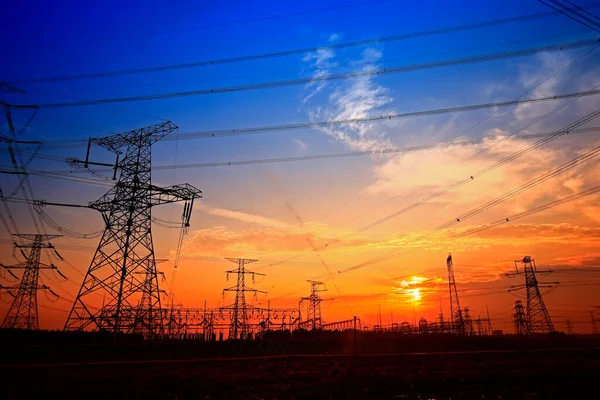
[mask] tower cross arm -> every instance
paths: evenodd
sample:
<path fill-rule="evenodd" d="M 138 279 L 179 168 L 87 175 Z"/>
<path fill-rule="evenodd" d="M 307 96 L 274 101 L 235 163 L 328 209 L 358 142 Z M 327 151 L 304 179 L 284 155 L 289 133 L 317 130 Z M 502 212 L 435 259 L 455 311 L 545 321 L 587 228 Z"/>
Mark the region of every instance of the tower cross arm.
<path fill-rule="evenodd" d="M 120 148 L 133 144 L 137 144 L 142 143 L 146 145 L 151 145 L 179 128 L 169 120 L 161 123 L 123 133 L 92 139 L 92 141 L 98 145 L 116 153 L 121 154 Z"/>
<path fill-rule="evenodd" d="M 190 201 L 196 198 L 202 198 L 202 191 L 186 183 L 162 188 L 157 186 L 152 185 L 150 186 L 149 195 L 152 205 L 160 205 L 185 200 Z"/>

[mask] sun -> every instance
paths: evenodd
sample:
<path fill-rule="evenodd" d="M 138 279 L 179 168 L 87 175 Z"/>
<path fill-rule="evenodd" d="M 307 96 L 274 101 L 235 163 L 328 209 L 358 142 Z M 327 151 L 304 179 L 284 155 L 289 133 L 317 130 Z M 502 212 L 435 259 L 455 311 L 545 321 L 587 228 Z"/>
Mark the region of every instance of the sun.
<path fill-rule="evenodd" d="M 410 289 L 406 291 L 411 295 L 412 295 L 412 299 L 411 300 L 415 303 L 419 302 L 421 299 L 421 297 L 420 288 L 416 288 L 414 289 Z"/>

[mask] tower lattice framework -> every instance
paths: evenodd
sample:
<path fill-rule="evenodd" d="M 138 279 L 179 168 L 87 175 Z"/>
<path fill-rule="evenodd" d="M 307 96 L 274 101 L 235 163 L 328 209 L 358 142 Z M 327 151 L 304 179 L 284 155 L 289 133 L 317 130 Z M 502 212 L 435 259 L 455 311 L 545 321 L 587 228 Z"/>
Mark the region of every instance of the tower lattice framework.
<path fill-rule="evenodd" d="M 526 335 L 528 332 L 526 318 L 524 308 L 521 300 L 515 301 L 514 313 L 513 315 L 514 319 L 515 335 Z"/>
<path fill-rule="evenodd" d="M 537 280 L 536 273 L 550 273 L 553 271 L 547 270 L 537 270 L 535 262 L 530 256 L 526 256 L 521 260 L 515 262 L 515 273 L 507 274 L 510 276 L 521 275 L 525 275 L 525 284 L 512 286 L 510 291 L 519 290 L 525 288 L 526 292 L 526 311 L 527 333 L 532 334 L 549 333 L 555 330 L 549 314 L 543 300 L 540 288 L 554 288 L 559 282 L 540 282 Z M 522 270 L 519 272 L 518 263 L 522 263 Z"/>
<path fill-rule="evenodd" d="M 185 200 L 183 222 L 188 226 L 194 199 L 201 197 L 201 191 L 188 184 L 179 185 L 163 188 L 151 184 L 151 145 L 178 128 L 169 121 L 162 123 L 120 134 L 92 140 L 92 142 L 118 154 L 115 168 L 121 171 L 117 184 L 98 200 L 90 203 L 89 207 L 102 213 L 105 224 L 105 229 L 92 261 L 65 324 L 65 330 L 76 330 L 93 329 L 131 333 L 140 322 L 144 331 L 159 335 L 164 331 L 161 313 L 161 303 L 152 236 L 151 209 L 156 206 Z M 143 306 L 147 309 L 141 311 L 144 317 L 140 319 L 138 305 L 142 295 L 146 295 Z M 119 149 L 126 148 L 124 157 L 118 162 L 118 157 L 124 153 Z M 98 298 L 105 299 L 99 304 Z"/>
<path fill-rule="evenodd" d="M 230 307 L 225 307 L 225 309 L 231 309 L 231 320 L 229 330 L 229 339 L 246 339 L 250 331 L 248 323 L 248 309 L 245 296 L 246 292 L 251 292 L 255 294 L 260 293 L 266 293 L 266 292 L 251 288 L 245 286 L 245 275 L 251 275 L 253 283 L 256 275 L 264 276 L 264 274 L 246 270 L 245 265 L 259 260 L 254 259 L 230 258 L 226 259 L 237 264 L 237 268 L 225 272 L 228 280 L 231 273 L 237 275 L 237 285 L 224 289 L 223 293 L 228 291 L 235 292 L 235 303 Z"/>
<path fill-rule="evenodd" d="M 23 274 L 19 286 L 0 286 L 0 288 L 8 291 L 12 294 L 9 290 L 17 290 L 12 303 L 2 323 L 2 328 L 16 328 L 34 330 L 39 330 L 37 292 L 40 290 L 47 290 L 58 297 L 48 286 L 39 284 L 39 275 L 41 269 L 54 270 L 60 273 L 55 265 L 41 263 L 41 252 L 43 248 L 54 249 L 53 245 L 47 242 L 61 235 L 32 234 L 17 234 L 17 236 L 32 242 L 23 244 L 15 243 L 15 247 L 20 249 L 25 257 L 27 261 L 14 265 L 6 266 L 0 264 L 1 267 L 5 269 L 13 276 L 12 270 L 23 269 Z M 26 255 L 23 249 L 30 249 L 29 253 Z"/>
<path fill-rule="evenodd" d="M 461 309 L 457 290 L 454 272 L 452 255 L 449 253 L 446 261 L 447 265 L 448 279 L 449 290 L 450 310 L 451 321 L 456 330 L 456 333 L 460 335 L 464 335 L 468 332 L 466 332 L 465 322 L 463 314 L 463 310 Z"/>
<path fill-rule="evenodd" d="M 324 286 L 323 282 L 311 280 L 306 280 L 311 286 L 311 291 L 309 296 L 301 298 L 300 303 L 301 304 L 306 301 L 308 301 L 306 323 L 307 321 L 309 330 L 321 329 L 322 323 L 321 304 L 324 300 L 319 293 L 327 291 Z"/>

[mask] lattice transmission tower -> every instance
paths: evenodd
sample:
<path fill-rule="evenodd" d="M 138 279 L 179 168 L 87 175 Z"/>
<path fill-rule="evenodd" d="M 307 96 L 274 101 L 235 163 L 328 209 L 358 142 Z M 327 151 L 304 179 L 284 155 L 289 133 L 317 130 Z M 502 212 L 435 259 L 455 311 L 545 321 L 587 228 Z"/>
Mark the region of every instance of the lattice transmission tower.
<path fill-rule="evenodd" d="M 2 323 L 2 328 L 16 328 L 34 330 L 39 330 L 37 292 L 40 290 L 48 290 L 58 298 L 58 295 L 52 291 L 50 287 L 39 284 L 39 280 L 40 270 L 54 270 L 64 277 L 55 265 L 51 264 L 45 264 L 41 262 L 41 253 L 42 249 L 54 249 L 54 247 L 49 241 L 61 235 L 31 234 L 17 234 L 14 235 L 27 240 L 31 243 L 21 244 L 14 243 L 15 247 L 21 250 L 22 255 L 26 258 L 25 262 L 8 266 L 0 264 L 0 266 L 6 270 L 14 277 L 16 277 L 12 270 L 23 269 L 23 274 L 19 285 L 15 286 L 0 286 L 0 288 L 8 291 L 14 298 L 14 299 Z M 29 249 L 29 254 L 25 253 L 24 249 Z M 17 290 L 16 294 L 12 294 L 11 290 Z"/>
<path fill-rule="evenodd" d="M 228 291 L 235 292 L 235 303 L 230 307 L 226 307 L 223 309 L 231 309 L 231 320 L 229 330 L 229 339 L 246 339 L 250 331 L 248 324 L 248 309 L 245 294 L 247 292 L 253 292 L 255 296 L 258 293 L 266 293 L 266 292 L 251 288 L 245 286 L 245 275 L 251 275 L 254 284 L 256 274 L 262 276 L 266 275 L 264 274 L 246 270 L 245 265 L 251 263 L 258 261 L 254 259 L 231 258 L 226 259 L 237 264 L 237 268 L 226 271 L 227 281 L 231 273 L 237 275 L 237 284 L 223 290 L 223 294 Z"/>
<path fill-rule="evenodd" d="M 534 334 L 554 332 L 555 329 L 540 292 L 540 288 L 555 288 L 558 282 L 539 282 L 535 273 L 546 274 L 553 272 L 549 270 L 542 271 L 537 269 L 535 262 L 530 256 L 526 256 L 521 260 L 515 262 L 515 272 L 507 274 L 509 276 L 524 275 L 526 283 L 521 285 L 512 285 L 509 291 L 513 291 L 522 289 L 526 289 L 527 303 L 526 313 L 527 331 L 528 334 Z M 522 270 L 519 272 L 518 263 L 522 263 Z"/>
<path fill-rule="evenodd" d="M 151 208 L 156 206 L 185 200 L 182 224 L 188 227 L 194 199 L 201 197 L 201 191 L 188 184 L 165 187 L 157 187 L 151 183 L 151 145 L 178 128 L 169 121 L 162 123 L 120 134 L 90 140 L 85 162 L 74 159 L 69 160 L 72 164 L 95 165 L 107 165 L 88 161 L 90 144 L 94 143 L 117 154 L 114 174 L 121 170 L 117 184 L 98 200 L 90 203 L 89 207 L 102 213 L 105 224 L 105 229 L 92 261 L 65 324 L 65 330 L 95 329 L 108 331 L 129 333 L 139 328 L 139 322 L 143 325 L 143 331 L 158 335 L 163 333 L 163 318 L 156 310 L 162 310 L 152 235 Z M 139 319 L 139 302 L 145 293 L 143 319 Z M 98 309 L 97 297 L 105 299 Z M 119 162 L 119 158 L 123 153 L 121 148 L 125 148 L 124 155 Z"/>
<path fill-rule="evenodd" d="M 514 321 L 515 335 L 524 335 L 528 334 L 528 330 L 526 318 L 524 308 L 521 300 L 515 301 L 514 314 L 513 313 Z"/>
<path fill-rule="evenodd" d="M 458 335 L 464 335 L 467 333 L 462 309 L 461 309 L 457 290 L 454 272 L 452 255 L 449 253 L 446 261 L 447 265 L 448 279 L 449 289 L 450 311 L 450 317 L 452 325 L 454 326 Z"/>
<path fill-rule="evenodd" d="M 311 291 L 309 296 L 300 299 L 300 307 L 304 302 L 308 301 L 307 310 L 307 317 L 303 324 L 310 330 L 314 330 L 321 329 L 322 324 L 321 303 L 330 299 L 323 299 L 319 293 L 324 292 L 328 290 L 323 286 L 326 285 L 322 282 L 311 280 L 306 280 L 311 286 Z"/>

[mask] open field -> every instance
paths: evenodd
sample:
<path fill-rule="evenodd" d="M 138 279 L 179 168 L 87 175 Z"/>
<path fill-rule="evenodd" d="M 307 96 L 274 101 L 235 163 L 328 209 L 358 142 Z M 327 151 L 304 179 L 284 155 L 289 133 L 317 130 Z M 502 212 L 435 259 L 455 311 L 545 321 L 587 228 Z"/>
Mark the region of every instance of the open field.
<path fill-rule="evenodd" d="M 582 339 L 579 344 L 586 343 L 585 347 L 558 348 L 559 345 L 578 343 L 541 338 L 523 342 L 519 349 L 474 350 L 379 353 L 365 353 L 354 355 L 350 352 L 331 354 L 279 354 L 274 343 L 217 343 L 211 346 L 213 354 L 199 357 L 200 353 L 209 354 L 207 344 L 174 343 L 149 345 L 98 346 L 94 345 L 66 346 L 31 346 L 9 349 L 3 358 L 0 373 L 4 398 L 34 398 L 113 399 L 117 398 L 214 399 L 327 399 L 331 398 L 376 399 L 593 399 L 600 370 L 600 346 L 591 347 L 589 341 Z M 290 342 L 284 347 L 291 350 L 303 348 L 297 343 Z M 425 344 L 407 340 L 412 347 L 424 349 Z M 544 348 L 540 346 L 553 342 L 558 346 Z M 29 355 L 17 360 L 17 353 Z"/>

